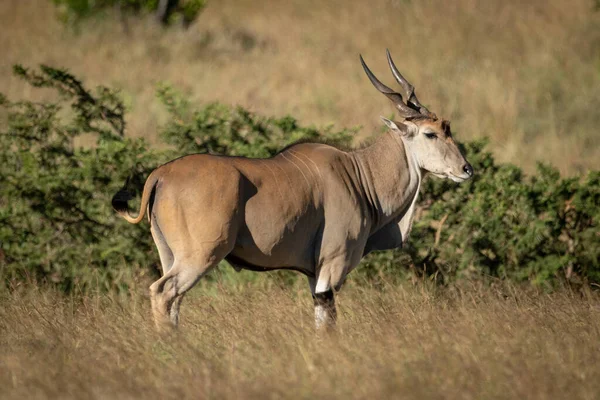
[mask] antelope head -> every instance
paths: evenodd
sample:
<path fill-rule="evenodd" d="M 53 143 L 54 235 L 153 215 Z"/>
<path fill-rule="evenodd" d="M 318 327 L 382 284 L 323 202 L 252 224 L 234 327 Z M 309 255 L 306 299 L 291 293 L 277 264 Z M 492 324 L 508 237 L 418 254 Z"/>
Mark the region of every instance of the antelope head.
<path fill-rule="evenodd" d="M 372 84 L 391 101 L 399 112 L 402 121 L 392 121 L 382 117 L 384 122 L 392 132 L 401 138 L 420 169 L 442 178 L 449 178 L 456 182 L 461 182 L 473 177 L 473 168 L 466 160 L 460 151 L 452 136 L 449 121 L 440 119 L 419 102 L 412 85 L 404 78 L 395 65 L 388 50 L 386 50 L 388 63 L 395 78 L 402 88 L 406 101 L 405 103 L 402 95 L 380 82 L 370 70 L 360 55 L 361 63 Z"/>

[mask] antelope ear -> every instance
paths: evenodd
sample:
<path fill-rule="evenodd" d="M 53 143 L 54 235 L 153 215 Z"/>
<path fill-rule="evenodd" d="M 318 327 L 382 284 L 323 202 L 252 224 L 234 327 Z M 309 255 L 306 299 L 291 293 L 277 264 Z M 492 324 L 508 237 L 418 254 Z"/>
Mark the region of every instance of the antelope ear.
<path fill-rule="evenodd" d="M 408 136 L 412 134 L 413 133 L 413 129 L 411 129 L 412 127 L 406 124 L 398 122 L 393 121 L 381 116 L 382 121 L 383 121 L 390 130 L 404 136 Z"/>

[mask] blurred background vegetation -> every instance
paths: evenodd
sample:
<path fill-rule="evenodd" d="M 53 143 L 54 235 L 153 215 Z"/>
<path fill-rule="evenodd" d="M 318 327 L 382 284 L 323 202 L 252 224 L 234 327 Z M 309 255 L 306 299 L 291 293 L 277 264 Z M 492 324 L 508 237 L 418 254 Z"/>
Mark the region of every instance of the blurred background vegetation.
<path fill-rule="evenodd" d="M 188 27 L 204 8 L 206 4 L 206 0 L 53 0 L 58 7 L 59 16 L 61 20 L 70 25 L 78 25 L 83 21 L 89 18 L 102 16 L 103 17 L 111 17 L 110 12 L 117 13 L 120 18 L 123 30 L 127 33 L 129 32 L 129 17 L 147 14 L 154 13 L 157 19 L 162 25 L 167 26 L 174 22 L 177 19 L 181 20 L 184 27 Z"/>
<path fill-rule="evenodd" d="M 552 163 L 563 173 L 572 174 L 598 167 L 600 108 L 600 16 L 592 0 L 507 1 L 465 0 L 449 3 L 432 0 L 315 1 L 311 0 L 267 1 L 223 0 L 206 4 L 188 29 L 163 29 L 152 13 L 129 18 L 129 33 L 124 32 L 118 13 L 109 8 L 80 24 L 79 30 L 66 29 L 56 5 L 50 0 L 0 1 L 0 18 L 5 33 L 0 39 L 3 54 L 0 66 L 0 89 L 9 98 L 39 99 L 44 97 L 11 75 L 12 64 L 35 65 L 39 63 L 67 68 L 91 87 L 102 85 L 121 89 L 127 108 L 128 135 L 145 137 L 156 144 L 158 127 L 170 118 L 155 96 L 156 83 L 167 81 L 184 92 L 194 104 L 218 101 L 265 115 L 292 115 L 305 123 L 321 126 L 333 123 L 339 127 L 363 126 L 361 139 L 379 129 L 379 115 L 391 113 L 390 105 L 370 86 L 357 60 L 361 52 L 375 73 L 391 85 L 392 79 L 385 61 L 384 49 L 389 47 L 403 73 L 416 85 L 420 97 L 439 115 L 451 120 L 460 140 L 491 137 L 491 149 L 499 161 L 515 163 L 532 173 L 538 160 Z"/>
<path fill-rule="evenodd" d="M 445 284 L 463 278 L 515 279 L 553 287 L 557 282 L 600 283 L 598 220 L 600 216 L 600 145 L 600 13 L 592 0 L 506 1 L 462 0 L 450 4 L 437 1 L 218 1 L 179 1 L 165 18 L 160 1 L 6 0 L 0 3 L 0 19 L 7 34 L 0 37 L 4 60 L 0 65 L 2 172 L 0 176 L 0 263 L 4 280 L 13 286 L 28 280 L 50 282 L 68 291 L 74 288 L 126 288 L 142 276 L 155 273 L 156 255 L 146 226 L 133 227 L 114 217 L 108 200 L 133 170 L 140 185 L 149 170 L 172 157 L 190 152 L 207 151 L 265 157 L 300 137 L 332 137 L 343 143 L 357 142 L 381 131 L 379 115 L 391 115 L 389 103 L 371 87 L 358 63 L 359 52 L 383 81 L 391 83 L 383 51 L 387 47 L 429 108 L 451 120 L 458 139 L 464 142 L 477 171 L 476 180 L 461 186 L 429 179 L 422 197 L 420 216 L 407 251 L 378 253 L 366 260 L 356 276 L 374 281 L 395 277 L 429 277 Z M 253 280 L 256 274 L 222 272 L 222 277 L 236 281 Z M 69 69 L 14 67 L 15 63 L 30 67 L 40 64 Z M 294 279 L 288 274 L 271 274 L 278 279 Z"/>

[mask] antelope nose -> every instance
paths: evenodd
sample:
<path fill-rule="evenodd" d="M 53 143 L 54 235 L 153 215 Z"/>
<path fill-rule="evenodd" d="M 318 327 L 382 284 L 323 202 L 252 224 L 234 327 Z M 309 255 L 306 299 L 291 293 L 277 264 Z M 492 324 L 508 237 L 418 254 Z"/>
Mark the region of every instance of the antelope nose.
<path fill-rule="evenodd" d="M 468 175 L 471 177 L 473 174 L 473 167 L 468 163 L 463 166 L 463 171 Z"/>

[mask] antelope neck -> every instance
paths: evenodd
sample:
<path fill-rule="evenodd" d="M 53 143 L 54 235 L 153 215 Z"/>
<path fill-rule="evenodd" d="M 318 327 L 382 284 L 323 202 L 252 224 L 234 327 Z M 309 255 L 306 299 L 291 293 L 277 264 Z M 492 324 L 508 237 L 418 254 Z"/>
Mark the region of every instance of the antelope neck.
<path fill-rule="evenodd" d="M 368 206 L 373 221 L 371 231 L 375 231 L 393 221 L 399 220 L 413 204 L 418 194 L 422 178 L 421 170 L 414 155 L 410 152 L 409 145 L 398 134 L 389 131 L 380 136 L 374 143 L 367 147 L 350 153 L 354 163 L 358 182 Z"/>

